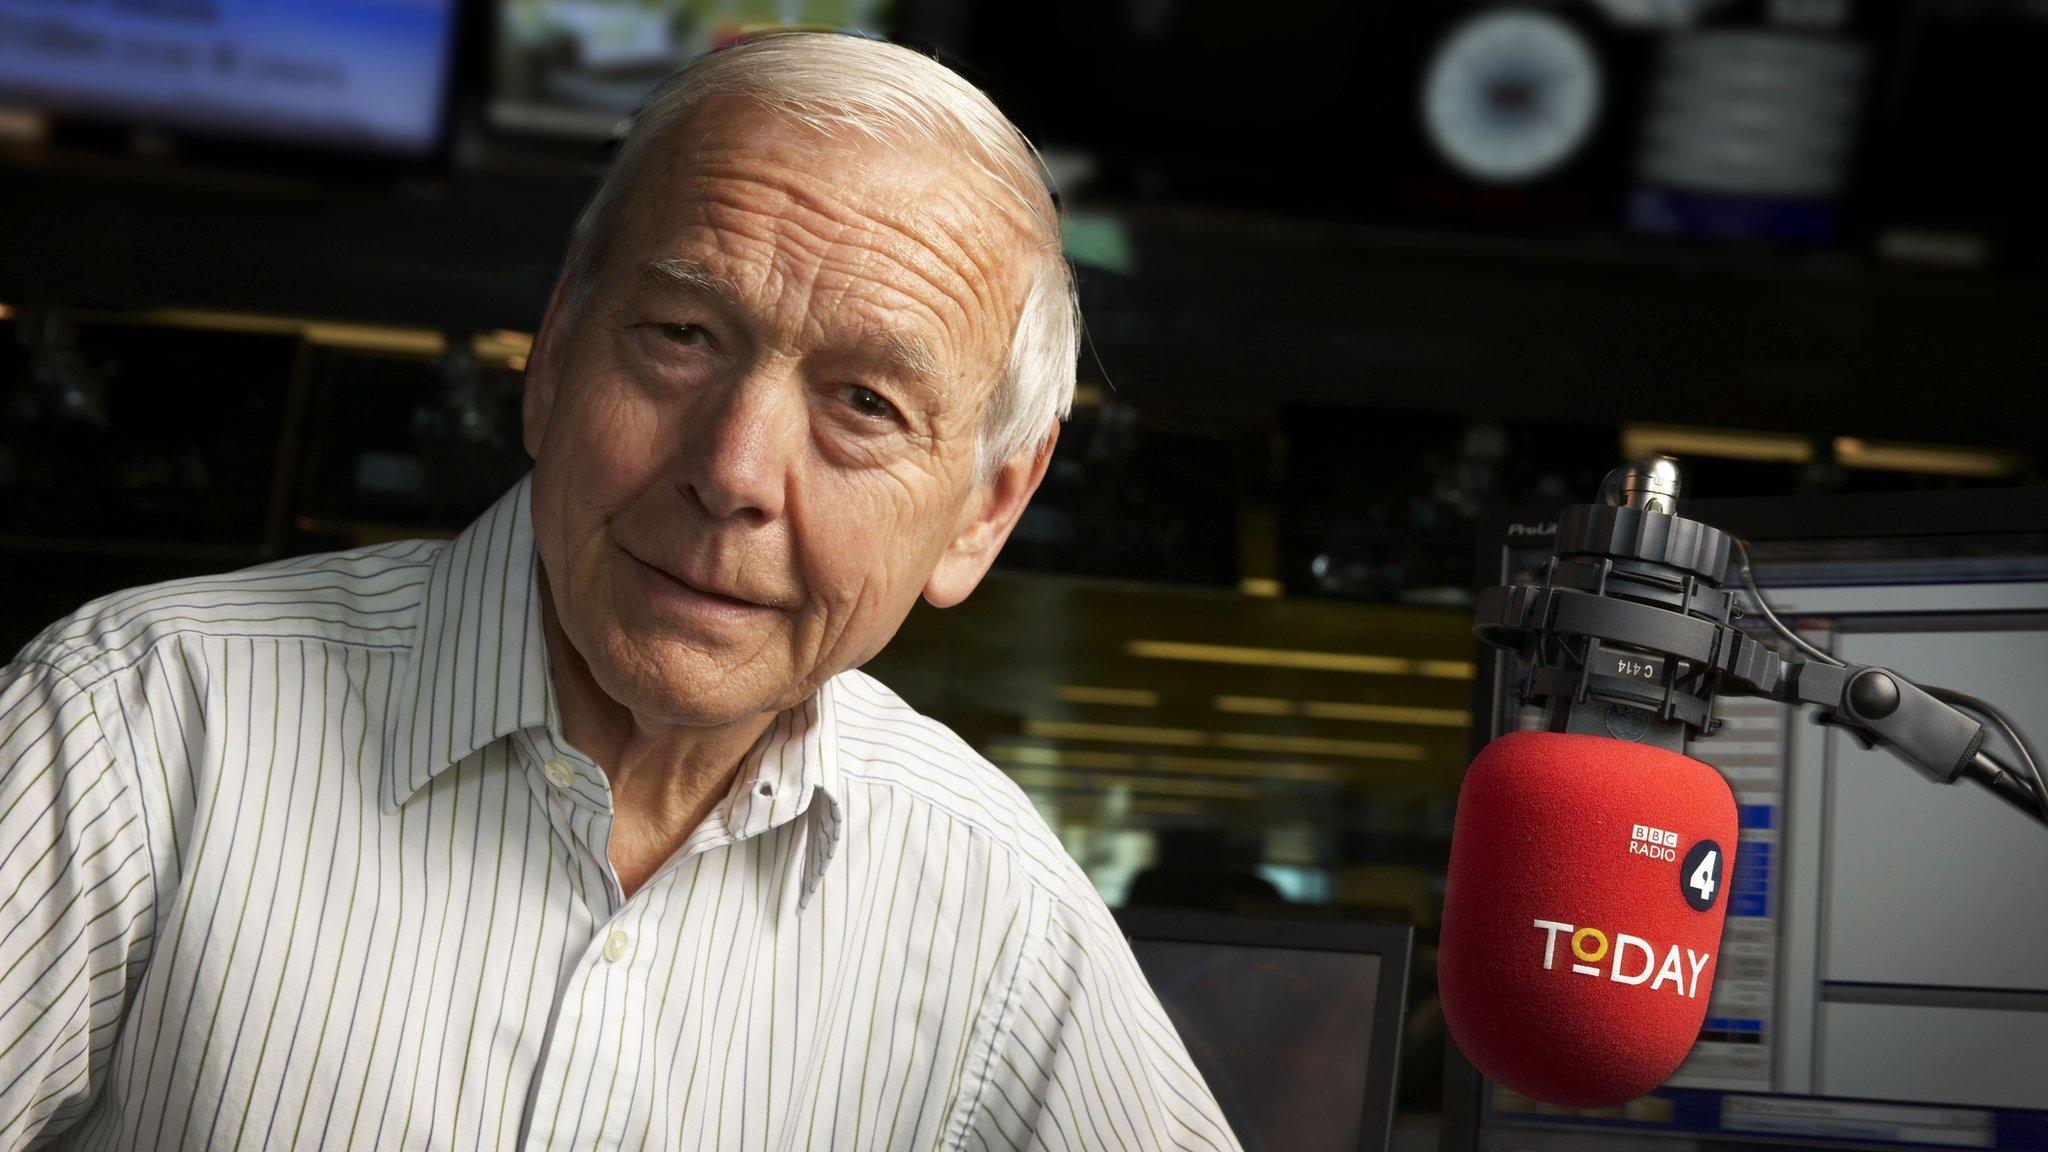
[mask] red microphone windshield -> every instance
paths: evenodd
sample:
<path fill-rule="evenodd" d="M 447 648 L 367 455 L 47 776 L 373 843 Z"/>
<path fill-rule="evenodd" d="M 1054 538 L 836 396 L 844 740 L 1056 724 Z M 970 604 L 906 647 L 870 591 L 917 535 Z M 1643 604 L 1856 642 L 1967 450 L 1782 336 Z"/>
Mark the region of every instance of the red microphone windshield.
<path fill-rule="evenodd" d="M 1535 1100 L 1573 1107 L 1606 1107 L 1633 1099 L 1666 1080 L 1689 1053 L 1703 1023 L 1717 963 L 1725 911 L 1722 890 L 1738 835 L 1735 799 L 1724 779 L 1710 766 L 1674 751 L 1595 736 L 1532 731 L 1507 734 L 1481 749 L 1461 785 L 1451 847 L 1439 956 L 1441 1000 L 1450 1034 L 1474 1065 L 1495 1082 Z"/>

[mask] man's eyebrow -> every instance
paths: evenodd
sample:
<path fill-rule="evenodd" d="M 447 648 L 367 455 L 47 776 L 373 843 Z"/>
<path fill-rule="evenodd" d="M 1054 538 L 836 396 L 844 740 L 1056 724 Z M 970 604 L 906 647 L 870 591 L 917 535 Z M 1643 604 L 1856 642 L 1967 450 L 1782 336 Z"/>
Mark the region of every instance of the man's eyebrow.
<path fill-rule="evenodd" d="M 887 365 L 910 382 L 935 392 L 946 378 L 940 360 L 929 343 L 919 337 L 876 327 L 863 332 L 863 339 Z M 740 307 L 740 293 L 734 282 L 689 259 L 675 257 L 651 261 L 642 268 L 642 278 L 664 289 L 681 290 L 710 298 L 738 311 Z"/>
<path fill-rule="evenodd" d="M 928 388 L 935 388 L 942 382 L 943 374 L 937 357 L 927 343 L 914 337 L 891 331 L 880 331 L 873 334 L 873 341 L 886 361 L 894 368 L 912 382 Z"/>
<path fill-rule="evenodd" d="M 728 279 L 693 261 L 680 258 L 667 258 L 650 262 L 642 268 L 642 278 L 671 289 L 679 288 L 735 305 L 739 298 L 737 287 Z"/>

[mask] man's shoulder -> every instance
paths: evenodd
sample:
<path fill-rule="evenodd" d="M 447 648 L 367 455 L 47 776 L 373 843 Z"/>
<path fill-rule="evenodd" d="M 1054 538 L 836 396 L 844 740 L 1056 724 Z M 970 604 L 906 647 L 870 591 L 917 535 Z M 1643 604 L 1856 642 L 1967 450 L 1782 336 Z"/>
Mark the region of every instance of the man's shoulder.
<path fill-rule="evenodd" d="M 839 773 L 848 784 L 885 788 L 909 803 L 929 806 L 976 832 L 987 846 L 1010 856 L 1034 881 L 1058 894 L 1073 889 L 1093 890 L 1088 881 L 1020 787 L 948 727 L 916 710 L 885 685 L 864 672 L 851 671 L 834 678 L 834 717 Z"/>
<path fill-rule="evenodd" d="M 297 556 L 223 573 L 180 578 L 131 587 L 96 597 L 46 627 L 15 654 L 13 663 L 43 663 L 79 681 L 91 681 L 131 666 L 169 637 L 192 634 L 257 638 L 293 638 L 376 647 L 407 647 L 429 568 L 445 541 L 414 539 L 346 550 Z"/>

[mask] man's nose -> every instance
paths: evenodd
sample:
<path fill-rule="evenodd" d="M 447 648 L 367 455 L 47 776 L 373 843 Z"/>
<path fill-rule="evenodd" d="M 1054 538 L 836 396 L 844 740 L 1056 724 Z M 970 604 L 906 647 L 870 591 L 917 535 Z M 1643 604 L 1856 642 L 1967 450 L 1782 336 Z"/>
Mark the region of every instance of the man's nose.
<path fill-rule="evenodd" d="M 709 402 L 689 412 L 678 479 L 685 492 L 712 518 L 770 523 L 782 514 L 786 488 L 805 434 L 801 383 L 787 373 L 764 366 L 705 396 Z"/>

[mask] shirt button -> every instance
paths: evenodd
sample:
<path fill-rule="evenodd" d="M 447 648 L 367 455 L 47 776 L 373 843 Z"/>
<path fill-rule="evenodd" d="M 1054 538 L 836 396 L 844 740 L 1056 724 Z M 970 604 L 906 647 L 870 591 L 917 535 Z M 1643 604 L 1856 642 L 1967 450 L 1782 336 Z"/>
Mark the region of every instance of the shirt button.
<path fill-rule="evenodd" d="M 630 939 L 625 931 L 615 929 L 608 935 L 603 948 L 603 956 L 609 962 L 618 962 L 626 956 L 630 949 Z"/>
<path fill-rule="evenodd" d="M 576 777 L 573 768 L 564 760 L 556 758 L 547 760 L 544 764 L 544 773 L 546 778 L 554 787 L 567 789 Z"/>

